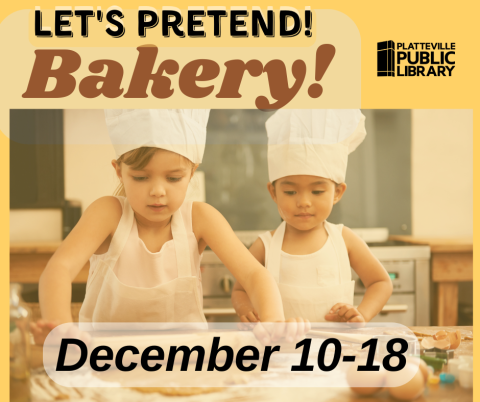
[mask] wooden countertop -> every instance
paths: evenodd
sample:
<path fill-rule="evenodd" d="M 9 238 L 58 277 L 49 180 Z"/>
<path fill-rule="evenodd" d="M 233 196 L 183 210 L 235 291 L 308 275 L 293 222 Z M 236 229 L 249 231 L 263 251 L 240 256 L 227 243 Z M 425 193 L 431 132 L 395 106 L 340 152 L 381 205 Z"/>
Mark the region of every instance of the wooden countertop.
<path fill-rule="evenodd" d="M 10 254 L 53 254 L 58 248 L 62 242 L 21 242 L 16 243 L 10 243 Z"/>
<path fill-rule="evenodd" d="M 421 237 L 414 236 L 398 235 L 392 235 L 388 237 L 391 240 L 396 240 L 414 244 L 420 244 L 429 245 L 432 253 L 442 253 L 465 252 L 473 252 L 473 237 L 445 238 Z"/>
<path fill-rule="evenodd" d="M 28 284 L 34 284 L 38 283 L 41 275 L 51 257 L 61 244 L 61 242 L 28 242 L 23 243 L 10 243 L 10 282 L 14 282 Z M 89 263 L 88 261 L 73 281 L 75 283 L 86 283 L 88 278 L 89 268 Z"/>

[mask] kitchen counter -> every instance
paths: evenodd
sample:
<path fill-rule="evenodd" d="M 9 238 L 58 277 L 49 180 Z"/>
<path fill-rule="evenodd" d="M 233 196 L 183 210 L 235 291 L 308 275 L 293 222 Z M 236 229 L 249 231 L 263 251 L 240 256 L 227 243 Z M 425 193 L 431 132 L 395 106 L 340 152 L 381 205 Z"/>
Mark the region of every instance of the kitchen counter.
<path fill-rule="evenodd" d="M 10 282 L 29 284 L 38 284 L 41 275 L 51 257 L 62 242 L 37 242 L 33 243 L 10 243 Z M 89 266 L 89 262 L 87 262 L 75 279 L 74 278 L 73 283 L 86 283 L 88 278 Z"/>
<path fill-rule="evenodd" d="M 307 401 L 350 402 L 394 402 L 386 390 L 370 397 L 359 397 L 348 388 L 275 388 L 229 387 L 217 392 L 187 397 L 175 397 L 174 402 L 195 401 L 205 401 L 212 402 L 219 401 L 244 402 L 262 400 L 260 401 L 290 402 L 297 400 Z M 36 368 L 32 377 L 33 386 L 32 402 L 45 402 L 63 399 L 81 402 L 127 401 L 132 402 L 159 402 L 172 400 L 172 396 L 167 396 L 156 393 L 144 394 L 125 388 L 80 388 L 76 389 L 61 387 L 48 380 L 45 373 L 41 373 L 42 368 Z M 461 402 L 473 401 L 473 390 L 461 388 L 457 381 L 453 384 L 428 385 L 421 397 L 414 401 L 419 402 L 446 402 L 450 401 Z M 413 331 L 422 333 L 431 334 L 443 329 L 450 331 L 459 329 L 463 332 L 468 331 L 473 331 L 473 327 L 409 327 Z M 473 355 L 473 340 L 464 341 L 455 352 L 456 356 L 461 355 Z M 32 355 L 32 366 L 37 367 L 42 365 L 42 348 L 35 346 Z"/>
<path fill-rule="evenodd" d="M 408 236 L 390 236 L 390 240 L 398 240 L 414 244 L 425 244 L 430 246 L 431 252 L 431 279 L 434 284 L 432 298 L 434 308 L 432 312 L 432 323 L 438 325 L 456 325 L 458 320 L 458 282 L 473 281 L 473 240 L 471 237 L 467 238 L 435 238 Z"/>
<path fill-rule="evenodd" d="M 452 252 L 456 253 L 463 252 L 473 252 L 473 241 L 472 237 L 446 238 L 423 237 L 402 235 L 392 235 L 388 237 L 391 240 L 396 240 L 414 244 L 422 244 L 429 245 L 431 249 L 431 252 L 438 253 L 448 253 Z"/>

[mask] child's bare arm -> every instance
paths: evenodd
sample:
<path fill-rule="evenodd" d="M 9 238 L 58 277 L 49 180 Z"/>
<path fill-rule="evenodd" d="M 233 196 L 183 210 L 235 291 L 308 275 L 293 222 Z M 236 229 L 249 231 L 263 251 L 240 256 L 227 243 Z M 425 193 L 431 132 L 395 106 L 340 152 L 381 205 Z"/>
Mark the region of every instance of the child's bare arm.
<path fill-rule="evenodd" d="M 39 297 L 42 316 L 45 321 L 61 323 L 72 322 L 71 311 L 71 283 L 89 259 L 108 237 L 115 232 L 123 210 L 117 199 L 113 197 L 103 197 L 95 202 L 85 211 L 80 220 L 49 261 L 41 276 L 39 283 Z"/>
<path fill-rule="evenodd" d="M 284 321 L 283 307 L 279 291 L 274 279 L 271 275 L 252 255 L 239 240 L 224 217 L 212 206 L 202 203 L 193 203 L 193 228 L 198 240 L 203 239 L 231 272 L 236 279 L 238 284 L 245 290 L 255 309 L 263 321 Z"/>
<path fill-rule="evenodd" d="M 366 289 L 362 302 L 356 309 L 363 317 L 368 322 L 379 313 L 388 300 L 392 292 L 392 284 L 387 272 L 378 260 L 372 253 L 364 241 L 348 228 L 344 226 L 342 234 L 346 244 L 349 256 L 351 266 L 359 276 L 363 283 Z M 354 314 L 353 310 L 343 306 L 338 309 L 338 315 L 347 314 Z M 353 321 L 358 321 L 358 319 L 354 319 Z"/>
<path fill-rule="evenodd" d="M 248 296 L 242 286 L 237 281 L 234 286 L 232 292 L 231 300 L 234 308 L 240 318 L 241 322 L 255 322 L 259 320 L 258 314 L 255 310 Z M 249 250 L 252 255 L 263 265 L 264 265 L 265 248 L 262 239 L 258 238 L 252 245 Z"/>

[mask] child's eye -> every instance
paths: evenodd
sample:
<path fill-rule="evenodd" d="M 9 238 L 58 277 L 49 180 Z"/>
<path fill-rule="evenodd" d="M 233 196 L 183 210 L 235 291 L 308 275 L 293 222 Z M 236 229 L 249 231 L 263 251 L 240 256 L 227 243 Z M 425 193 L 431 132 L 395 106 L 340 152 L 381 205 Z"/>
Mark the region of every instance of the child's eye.
<path fill-rule="evenodd" d="M 183 178 L 181 177 L 168 177 L 168 179 L 167 177 L 168 181 L 173 182 L 178 182 Z"/>
<path fill-rule="evenodd" d="M 325 192 L 323 191 L 313 191 L 311 192 L 315 195 L 319 195 Z"/>
<path fill-rule="evenodd" d="M 133 179 L 136 181 L 143 181 L 147 180 L 147 177 L 135 176 L 133 176 Z"/>
<path fill-rule="evenodd" d="M 284 191 L 285 194 L 290 195 L 295 195 L 296 193 L 296 191 Z"/>

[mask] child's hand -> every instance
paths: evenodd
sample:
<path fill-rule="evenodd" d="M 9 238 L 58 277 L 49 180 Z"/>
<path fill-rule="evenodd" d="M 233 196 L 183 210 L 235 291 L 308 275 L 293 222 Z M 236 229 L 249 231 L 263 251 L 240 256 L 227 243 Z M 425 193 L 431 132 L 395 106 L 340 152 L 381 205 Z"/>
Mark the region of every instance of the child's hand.
<path fill-rule="evenodd" d="M 362 314 L 361 314 L 357 308 L 349 304 L 343 303 L 336 303 L 331 309 L 329 313 L 324 317 L 328 321 L 339 322 L 356 323 L 355 326 L 363 327 L 366 321 Z"/>
<path fill-rule="evenodd" d="M 34 322 L 30 323 L 30 330 L 33 336 L 36 345 L 43 345 L 48 335 L 56 326 L 60 325 L 60 322 L 56 320 L 54 321 L 45 321 L 41 319 Z"/>
<path fill-rule="evenodd" d="M 306 333 L 311 330 L 311 323 L 307 320 L 299 317 L 287 320 L 283 322 L 266 323 L 258 322 L 253 331 L 257 339 L 265 345 L 270 345 L 273 343 L 281 341 L 292 343 L 297 343 L 304 338 Z"/>
<path fill-rule="evenodd" d="M 75 323 L 66 323 L 56 330 L 53 337 L 52 335 L 48 340 L 48 345 L 59 345 L 63 338 L 75 338 L 80 340 L 87 344 L 89 343 L 91 338 L 89 334 L 81 331 Z M 39 320 L 35 323 L 30 323 L 30 329 L 34 338 L 35 344 L 43 346 L 48 336 L 53 329 L 60 325 L 60 321 L 49 321 Z"/>
<path fill-rule="evenodd" d="M 254 328 L 255 324 L 260 321 L 259 315 L 254 308 L 250 305 L 243 305 L 237 307 L 237 314 L 240 319 L 241 323 L 239 325 L 239 330 L 250 330 Z"/>
<path fill-rule="evenodd" d="M 247 311 L 243 313 L 239 317 L 242 323 L 255 323 L 260 321 L 258 313 L 253 309 L 251 310 L 253 311 Z"/>

